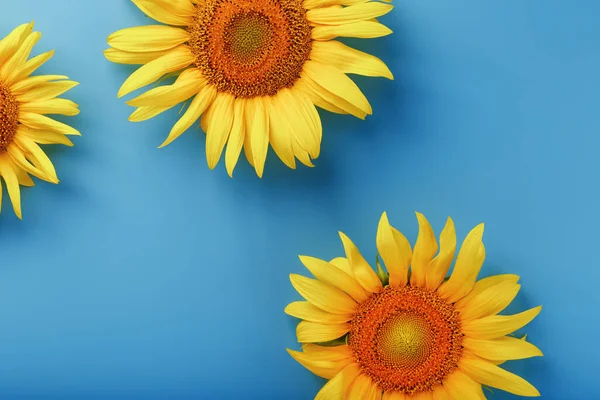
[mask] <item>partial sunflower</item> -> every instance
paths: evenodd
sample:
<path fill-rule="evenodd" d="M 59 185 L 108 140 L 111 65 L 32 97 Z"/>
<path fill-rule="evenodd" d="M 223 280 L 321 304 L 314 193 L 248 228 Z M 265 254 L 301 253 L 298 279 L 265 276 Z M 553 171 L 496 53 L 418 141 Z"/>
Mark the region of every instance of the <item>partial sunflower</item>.
<path fill-rule="evenodd" d="M 81 135 L 78 131 L 67 125 L 44 115 L 48 114 L 74 116 L 79 113 L 78 105 L 69 100 L 56 97 L 66 92 L 78 84 L 61 75 L 51 75 L 29 76 L 54 55 L 54 51 L 43 53 L 28 60 L 33 47 L 41 37 L 41 33 L 33 31 L 33 22 L 18 27 L 0 41 L 0 174 L 6 185 L 16 215 L 22 219 L 20 192 L 20 186 L 35 186 L 29 174 L 52 183 L 59 183 L 53 164 L 38 144 L 63 144 L 69 146 L 74 144 L 64 135 Z M 0 186 L 0 207 L 2 203 L 2 191 Z"/>
<path fill-rule="evenodd" d="M 315 106 L 340 114 L 351 114 L 362 119 L 372 112 L 370 104 L 358 87 L 346 74 L 394 78 L 385 64 L 376 57 L 354 49 L 334 39 L 342 37 L 373 38 L 389 35 L 392 31 L 375 19 L 391 11 L 392 6 L 378 1 L 359 0 L 131 0 L 148 16 L 164 24 L 129 28 L 115 32 L 108 37 L 109 48 L 104 55 L 112 62 L 124 64 L 144 64 L 127 79 L 118 92 L 120 98 L 169 74 L 179 75 L 174 84 L 154 88 L 128 102 L 137 108 L 129 119 L 134 122 L 147 120 L 191 98 L 188 108 L 172 129 L 161 148 L 176 139 L 201 117 L 201 128 L 207 133 L 206 154 L 208 165 L 212 169 L 217 165 L 225 148 L 225 167 L 231 177 L 242 148 L 258 175 L 262 177 L 269 144 L 284 163 L 291 168 L 296 168 L 296 158 L 305 165 L 313 166 L 311 160 L 319 156 L 322 131 L 321 120 Z"/>
<path fill-rule="evenodd" d="M 303 344 L 302 351 L 287 350 L 295 360 L 317 375 L 329 380 L 316 396 L 318 400 L 352 399 L 361 400 L 475 400 L 486 399 L 481 385 L 503 390 L 521 396 L 540 396 L 539 392 L 524 379 L 498 366 L 505 361 L 542 356 L 541 350 L 525 340 L 510 335 L 538 316 L 541 306 L 513 315 L 496 315 L 510 304 L 520 289 L 517 275 L 498 275 L 476 281 L 486 255 L 482 241 L 483 224 L 476 227 L 468 234 L 459 252 L 451 275 L 446 277 L 455 256 L 456 238 L 454 225 L 450 217 L 441 233 L 439 249 L 432 229 L 425 217 L 418 213 L 419 233 L 413 250 L 405 237 L 391 225 L 384 212 L 379 224 L 376 240 L 377 248 L 388 272 L 377 261 L 377 273 L 373 270 L 350 239 L 340 232 L 346 255 L 328 262 L 316 258 L 301 256 L 301 261 L 316 279 L 291 274 L 292 285 L 307 300 L 290 303 L 285 310 L 287 314 L 302 319 L 297 328 L 298 341 Z"/>

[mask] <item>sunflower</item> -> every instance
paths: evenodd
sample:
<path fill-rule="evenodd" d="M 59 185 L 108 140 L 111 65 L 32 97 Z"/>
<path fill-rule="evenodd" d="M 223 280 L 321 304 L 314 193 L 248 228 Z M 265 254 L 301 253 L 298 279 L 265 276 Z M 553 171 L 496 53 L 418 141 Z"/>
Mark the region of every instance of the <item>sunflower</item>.
<path fill-rule="evenodd" d="M 311 160 L 319 156 L 322 133 L 321 120 L 315 106 L 340 114 L 351 114 L 362 119 L 372 112 L 370 104 L 358 87 L 346 74 L 393 78 L 387 66 L 378 58 L 345 45 L 334 38 L 375 38 L 390 34 L 391 30 L 377 21 L 377 17 L 387 14 L 393 7 L 378 1 L 355 0 L 132 0 L 146 15 L 163 24 L 128 28 L 115 32 L 108 37 L 109 48 L 104 52 L 109 61 L 124 64 L 143 64 L 120 86 L 119 98 L 171 74 L 178 76 L 173 84 L 155 87 L 127 103 L 137 108 L 128 119 L 134 122 L 145 121 L 191 98 L 188 108 L 171 130 L 162 147 L 172 142 L 201 118 L 201 127 L 207 135 L 206 156 L 210 170 L 217 165 L 225 148 L 225 166 L 231 177 L 243 147 L 247 159 L 254 167 L 258 176 L 262 177 L 269 144 L 281 160 L 290 168 L 296 168 L 296 159 L 308 166 L 313 166 Z"/>
<path fill-rule="evenodd" d="M 540 356 L 542 352 L 531 343 L 510 335 L 536 318 L 542 307 L 538 307 L 513 315 L 496 315 L 510 304 L 520 289 L 517 275 L 499 275 L 477 280 L 485 255 L 482 224 L 470 231 L 459 252 L 451 275 L 446 277 L 454 258 L 456 247 L 456 236 L 453 221 L 449 218 L 441 234 L 439 250 L 433 231 L 425 217 L 418 213 L 419 233 L 413 251 L 406 237 L 390 225 L 385 212 L 380 221 L 376 238 L 377 248 L 386 268 L 377 263 L 377 273 L 373 270 L 350 239 L 340 232 L 346 256 L 327 262 L 316 258 L 301 256 L 301 262 L 317 279 L 291 274 L 292 285 L 307 301 L 292 302 L 285 308 L 286 313 L 302 320 L 297 327 L 298 341 L 303 344 L 302 351 L 287 350 L 293 358 L 313 373 L 329 380 L 315 398 L 321 400 L 349 399 L 366 400 L 485 400 L 482 385 L 503 390 L 520 396 L 539 396 L 539 392 L 524 379 L 498 366 L 505 361 Z"/>
<path fill-rule="evenodd" d="M 52 114 L 72 116 L 79 114 L 78 105 L 68 99 L 56 98 L 78 84 L 61 75 L 53 75 L 29 76 L 54 55 L 53 51 L 43 53 L 28 60 L 33 47 L 40 39 L 41 33 L 33 31 L 34 22 L 17 27 L 0 42 L 0 175 L 4 181 L 16 215 L 22 219 L 20 192 L 20 186 L 35 186 L 29 174 L 52 183 L 59 183 L 53 164 L 38 144 L 63 144 L 69 146 L 74 144 L 64 135 L 81 135 L 78 131 L 71 127 L 48 117 L 43 114 Z M 0 207 L 2 191 L 0 187 Z"/>

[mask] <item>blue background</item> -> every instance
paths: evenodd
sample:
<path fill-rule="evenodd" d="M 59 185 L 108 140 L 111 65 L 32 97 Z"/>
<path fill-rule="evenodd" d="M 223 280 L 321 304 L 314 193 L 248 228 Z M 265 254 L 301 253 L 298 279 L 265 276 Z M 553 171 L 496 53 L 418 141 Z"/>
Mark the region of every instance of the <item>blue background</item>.
<path fill-rule="evenodd" d="M 40 72 L 65 74 L 82 83 L 69 96 L 81 105 L 81 115 L 68 120 L 83 133 L 73 148 L 53 148 L 49 151 L 62 181 L 58 186 L 40 182 L 34 189 L 23 189 L 24 222 L 16 220 L 6 197 L 0 223 L 0 397 L 8 399 L 311 399 L 323 383 L 290 359 L 284 348 L 296 346 L 294 332 L 296 321 L 282 313 L 286 304 L 299 298 L 288 281 L 289 272 L 303 272 L 297 253 L 329 258 L 343 254 L 336 231 L 346 231 L 370 260 L 374 259 L 376 226 L 381 212 L 387 209 L 392 223 L 414 241 L 418 229 L 413 211 L 423 211 L 439 233 L 448 214 L 454 218 L 461 239 L 472 226 L 485 220 L 487 256 L 483 274 L 520 273 L 523 289 L 511 312 L 543 304 L 543 313 L 524 330 L 544 352 L 546 357 L 507 364 L 539 388 L 544 398 L 585 400 L 596 398 L 598 306 L 598 175 L 600 59 L 600 2 L 595 0 L 403 1 L 383 20 L 396 32 L 392 37 L 352 43 L 385 59 L 397 80 L 356 78 L 373 105 L 375 115 L 362 122 L 351 117 L 323 114 L 325 132 L 322 153 L 314 169 L 289 170 L 271 154 L 263 180 L 257 178 L 244 159 L 230 180 L 222 163 L 212 172 L 206 167 L 203 133 L 192 130 L 164 150 L 157 149 L 177 117 L 177 109 L 142 124 L 127 122 L 131 108 L 116 98 L 117 89 L 134 68 L 109 63 L 103 56 L 107 34 L 122 28 L 151 22 L 126 0 L 4 0 L 0 17 L 0 35 L 33 18 L 43 35 L 36 53 L 56 48 L 56 55 Z M 515 398 L 500 392 L 493 399 Z"/>

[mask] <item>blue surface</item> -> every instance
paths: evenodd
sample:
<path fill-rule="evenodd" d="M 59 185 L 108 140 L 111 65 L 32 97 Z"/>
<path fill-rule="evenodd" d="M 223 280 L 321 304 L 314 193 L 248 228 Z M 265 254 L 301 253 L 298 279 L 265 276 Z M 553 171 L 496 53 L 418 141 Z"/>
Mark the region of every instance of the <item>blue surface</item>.
<path fill-rule="evenodd" d="M 81 105 L 82 114 L 69 120 L 84 133 L 73 148 L 57 148 L 50 151 L 62 183 L 56 186 L 45 183 L 23 191 L 24 222 L 17 221 L 6 198 L 0 221 L 0 398 L 12 399 L 311 399 L 322 383 L 287 356 L 285 346 L 295 347 L 295 321 L 283 314 L 284 305 L 298 298 L 288 281 L 289 272 L 304 272 L 296 255 L 302 253 L 327 258 L 342 255 L 337 230 L 346 232 L 371 260 L 375 254 L 375 230 L 382 210 L 414 242 L 417 226 L 413 211 L 423 211 L 439 233 L 448 214 L 455 219 L 460 237 L 479 221 L 486 221 L 487 256 L 484 274 L 520 273 L 523 288 L 512 311 L 543 304 L 543 313 L 525 330 L 547 355 L 543 358 L 508 364 L 538 387 L 546 399 L 596 399 L 598 358 L 596 307 L 599 303 L 597 241 L 600 213 L 598 209 L 600 52 L 600 2 L 592 0 L 571 3 L 557 0 L 447 1 L 422 0 L 398 3 L 393 14 L 383 18 L 396 34 L 380 40 L 354 42 L 387 61 L 397 80 L 357 79 L 376 111 L 365 123 L 348 116 L 324 115 L 323 151 L 316 168 L 291 171 L 270 155 L 264 179 L 259 180 L 244 159 L 231 181 L 222 164 L 212 173 L 206 166 L 203 133 L 189 132 L 164 150 L 157 149 L 176 119 L 177 110 L 139 125 L 126 121 L 131 109 L 116 97 L 116 91 L 133 68 L 111 64 L 103 58 L 106 35 L 121 28 L 149 23 L 129 1 L 24 0 L 4 1 L 0 18 L 0 35 L 33 18 L 44 36 L 35 51 L 57 50 L 41 72 L 65 74 L 82 83 L 69 96 Z M 494 400 L 515 398 L 499 391 Z"/>

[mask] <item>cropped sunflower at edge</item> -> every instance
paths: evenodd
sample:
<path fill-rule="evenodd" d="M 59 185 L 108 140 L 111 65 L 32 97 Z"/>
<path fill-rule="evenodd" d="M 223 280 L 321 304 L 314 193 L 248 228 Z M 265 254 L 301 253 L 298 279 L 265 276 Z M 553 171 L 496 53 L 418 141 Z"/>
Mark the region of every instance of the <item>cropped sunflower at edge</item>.
<path fill-rule="evenodd" d="M 34 186 L 31 175 L 48 182 L 59 183 L 54 166 L 39 144 L 61 144 L 69 146 L 73 145 L 66 135 L 81 135 L 78 131 L 71 127 L 46 116 L 45 114 L 73 116 L 79 113 L 78 105 L 72 101 L 57 97 L 79 84 L 62 75 L 49 75 L 29 76 L 54 55 L 53 50 L 28 59 L 34 46 L 41 38 L 41 32 L 33 32 L 34 23 L 32 22 L 18 27 L 0 41 L 0 174 L 5 184 L 16 215 L 22 219 L 20 186 Z M 0 207 L 2 203 L 2 188 L 0 188 Z"/>
<path fill-rule="evenodd" d="M 199 119 L 201 127 L 206 134 L 206 159 L 211 170 L 217 165 L 224 150 L 226 169 L 231 177 L 243 147 L 247 159 L 262 178 L 269 143 L 281 160 L 290 168 L 296 168 L 296 160 L 308 166 L 319 156 L 322 133 L 321 120 L 315 106 L 338 114 L 350 114 L 362 119 L 373 112 L 369 102 L 358 87 L 346 74 L 355 74 L 393 79 L 391 72 L 380 59 L 343 44 L 335 38 L 376 38 L 390 34 L 391 30 L 375 19 L 391 11 L 392 6 L 378 1 L 355 0 L 132 0 L 146 15 L 163 24 L 128 28 L 113 33 L 108 39 L 109 48 L 104 54 L 110 61 L 123 64 L 144 64 L 124 82 L 118 93 L 119 98 L 171 74 L 179 76 L 173 84 L 156 87 L 126 103 L 137 108 L 128 119 L 135 122 L 147 120 L 189 99 L 189 106 L 173 127 L 161 147 L 171 143 Z"/>
<path fill-rule="evenodd" d="M 285 310 L 287 314 L 303 320 L 297 325 L 297 337 L 302 346 L 302 351 L 287 350 L 293 358 L 316 375 L 329 380 L 315 397 L 319 400 L 354 399 L 359 400 L 478 400 L 486 398 L 483 389 L 497 388 L 517 395 L 531 397 L 540 395 L 536 388 L 522 378 L 499 366 L 506 361 L 542 356 L 541 351 L 525 339 L 513 337 L 512 333 L 526 325 L 540 313 L 541 306 L 513 315 L 499 315 L 515 298 L 520 288 L 518 275 L 499 275 L 477 280 L 486 254 L 482 240 L 483 224 L 476 227 L 468 234 L 459 251 L 451 275 L 447 276 L 455 257 L 457 241 L 453 221 L 449 218 L 440 236 L 439 247 L 432 229 L 425 217 L 418 213 L 419 233 L 413 250 L 404 235 L 391 226 L 384 212 L 377 229 L 376 246 L 386 268 L 377 260 L 377 272 L 368 264 L 352 241 L 340 232 L 346 256 L 327 261 L 301 255 L 300 260 L 316 279 L 291 274 L 292 286 L 307 300 L 290 303 Z"/>

